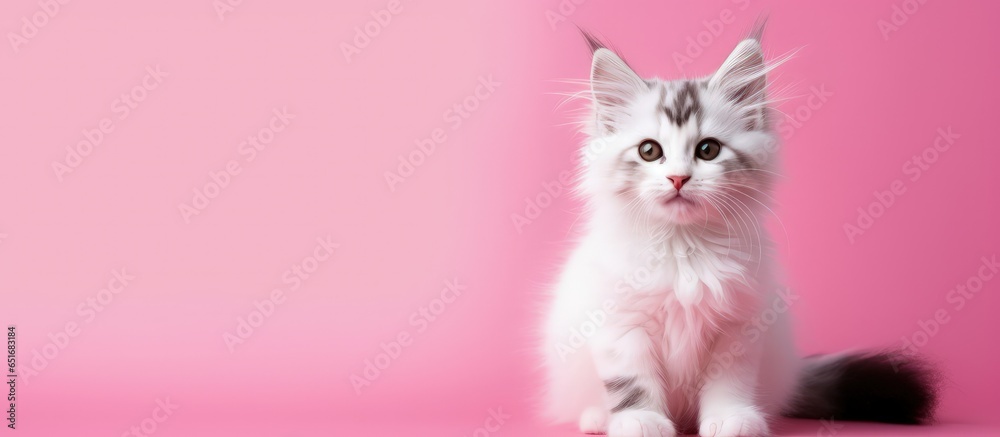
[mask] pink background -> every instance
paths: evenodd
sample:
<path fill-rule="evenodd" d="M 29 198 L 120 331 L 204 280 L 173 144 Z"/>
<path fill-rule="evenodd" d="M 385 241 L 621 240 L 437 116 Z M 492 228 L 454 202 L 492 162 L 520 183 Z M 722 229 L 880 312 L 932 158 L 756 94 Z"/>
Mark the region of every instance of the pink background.
<path fill-rule="evenodd" d="M 497 408 L 510 416 L 494 435 L 575 435 L 571 427 L 547 428 L 537 422 L 532 408 L 540 381 L 532 338 L 544 304 L 543 293 L 565 251 L 580 204 L 562 194 L 518 233 L 510 219 L 571 165 L 578 139 L 569 125 L 572 105 L 558 109 L 559 93 L 576 90 L 559 80 L 586 78 L 590 59 L 574 23 L 610 38 L 642 75 L 681 76 L 673 57 L 729 9 L 732 17 L 683 71 L 691 76 L 710 73 L 763 9 L 771 13 L 764 46 L 775 55 L 801 49 L 778 73 L 776 87 L 790 87 L 781 111 L 808 115 L 786 140 L 777 233 L 791 289 L 802 298 L 793 306 L 799 346 L 807 353 L 899 346 L 940 309 L 950 318 L 920 350 L 941 365 L 948 377 L 938 426 L 924 429 L 848 424 L 837 435 L 991 433 L 1000 396 L 997 346 L 1000 280 L 988 282 L 960 311 L 947 299 L 950 289 L 976 275 L 981 259 L 1000 249 L 996 192 L 1000 149 L 994 146 L 998 26 L 994 2 L 926 2 L 885 40 L 878 27 L 903 1 L 803 2 L 626 2 L 562 0 L 566 21 L 550 25 L 546 12 L 559 13 L 560 2 L 403 1 L 401 11 L 348 63 L 340 47 L 390 2 L 244 1 L 220 20 L 211 0 L 168 2 L 89 1 L 65 4 L 25 45 L 0 47 L 0 206 L 0 324 L 17 324 L 21 371 L 71 321 L 81 328 L 46 366 L 18 386 L 19 435 L 120 435 L 150 418 L 158 398 L 179 405 L 153 435 L 472 435 Z M 287 299 L 232 353 L 222 338 L 276 288 L 287 291 Z M 243 170 L 188 224 L 177 208 L 235 159 Z M 898 179 L 907 189 L 852 245 L 842 228 Z M 61 183 L 51 167 L 106 117 L 115 128 Z M 437 128 L 447 139 L 392 191 L 383 176 Z M 403 331 L 412 341 L 359 395 L 349 379 Z M 294 292 L 282 280 L 285 271 L 312 254 L 318 238 L 329 236 L 340 247 Z M 933 145 L 937 129 L 951 127 L 961 138 L 914 182 L 902 171 L 908 160 Z M 249 163 L 239 143 L 269 124 L 273 110 L 285 108 L 296 117 Z M 122 268 L 136 278 L 89 322 L 76 311 Z M 455 278 L 466 290 L 420 333 L 410 316 L 437 298 L 446 280 Z M 169 75 L 123 120 L 114 109 L 120 94 L 130 92 L 157 65 Z M 42 11 L 36 0 L 6 0 L 0 6 L 0 30 L 21 33 L 22 19 Z M 445 112 L 475 92 L 481 76 L 501 84 L 457 127 Z M 778 431 L 800 435 L 823 433 L 820 422 L 784 421 Z M 813 86 L 834 93 L 817 109 L 805 110 Z"/>

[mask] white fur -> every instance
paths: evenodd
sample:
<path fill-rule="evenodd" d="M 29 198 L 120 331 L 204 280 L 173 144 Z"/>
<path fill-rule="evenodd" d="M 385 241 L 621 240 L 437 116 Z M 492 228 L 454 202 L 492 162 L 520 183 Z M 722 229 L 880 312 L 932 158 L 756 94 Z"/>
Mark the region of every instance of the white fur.
<path fill-rule="evenodd" d="M 692 429 L 706 436 L 766 435 L 768 416 L 779 412 L 789 400 L 800 368 L 784 310 L 762 330 L 754 321 L 766 307 L 782 306 L 781 290 L 764 226 L 774 165 L 771 149 L 776 137 L 767 125 L 763 82 L 766 71 L 758 42 L 750 38 L 741 44 L 698 93 L 702 117 L 676 127 L 661 110 L 661 88 L 673 85 L 657 80 L 646 86 L 616 54 L 604 48 L 596 50 L 591 80 L 593 96 L 579 190 L 589 206 L 582 236 L 560 274 L 545 328 L 544 350 L 549 379 L 548 408 L 557 420 L 579 422 L 582 432 L 606 432 L 612 436 L 665 436 Z M 605 380 L 629 377 L 631 390 L 647 395 L 635 405 L 612 414 L 611 409 L 622 400 L 604 388 Z M 694 159 L 694 146 L 703 137 L 719 138 L 725 142 L 719 157 L 711 161 Z M 664 160 L 645 163 L 635 150 L 644 139 L 656 140 L 663 146 Z M 755 158 L 754 170 L 727 171 L 723 161 L 734 162 L 737 153 Z M 690 174 L 691 180 L 679 190 L 689 202 L 667 200 L 679 194 L 666 177 Z"/>

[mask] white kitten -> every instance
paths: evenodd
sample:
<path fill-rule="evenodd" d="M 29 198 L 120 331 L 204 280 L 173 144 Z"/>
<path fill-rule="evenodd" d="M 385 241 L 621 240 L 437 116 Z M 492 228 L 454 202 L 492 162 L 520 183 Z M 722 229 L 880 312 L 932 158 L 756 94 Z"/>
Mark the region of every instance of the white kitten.
<path fill-rule="evenodd" d="M 787 310 L 793 299 L 779 284 L 768 238 L 762 224 L 770 202 L 776 137 L 772 129 L 765 94 L 767 72 L 773 65 L 764 64 L 759 28 L 739 44 L 715 74 L 703 79 L 671 81 L 640 78 L 619 56 L 588 35 L 593 50 L 591 108 L 579 190 L 589 203 L 584 235 L 561 272 L 545 330 L 545 353 L 549 376 L 548 410 L 559 421 L 579 421 L 581 431 L 619 436 L 672 436 L 679 431 L 695 431 L 704 436 L 753 436 L 769 434 L 768 418 L 778 414 L 812 418 L 918 423 L 931 419 L 936 399 L 932 375 L 918 360 L 895 353 L 848 354 L 800 359 L 794 350 Z"/>

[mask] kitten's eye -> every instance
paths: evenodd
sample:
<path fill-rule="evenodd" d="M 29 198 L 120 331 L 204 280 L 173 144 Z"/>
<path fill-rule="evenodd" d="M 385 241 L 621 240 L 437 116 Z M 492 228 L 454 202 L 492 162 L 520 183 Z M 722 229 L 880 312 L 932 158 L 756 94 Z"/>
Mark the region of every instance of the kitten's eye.
<path fill-rule="evenodd" d="M 661 146 L 655 141 L 651 140 L 647 140 L 639 145 L 638 150 L 640 157 L 647 162 L 651 162 L 659 159 L 664 155 Z"/>
<path fill-rule="evenodd" d="M 721 150 L 721 145 L 719 141 L 713 138 L 706 138 L 699 142 L 695 149 L 695 156 L 699 159 L 707 161 L 710 161 L 716 158 L 719 154 Z"/>

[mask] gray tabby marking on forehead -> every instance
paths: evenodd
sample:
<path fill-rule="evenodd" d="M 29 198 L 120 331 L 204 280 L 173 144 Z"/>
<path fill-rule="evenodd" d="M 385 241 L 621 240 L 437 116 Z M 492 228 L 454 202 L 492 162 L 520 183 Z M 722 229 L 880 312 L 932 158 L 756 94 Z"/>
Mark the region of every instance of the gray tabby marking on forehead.
<path fill-rule="evenodd" d="M 670 93 L 666 93 L 666 87 L 662 88 L 661 98 L 661 109 L 672 123 L 678 126 L 681 126 L 688 122 L 692 116 L 697 117 L 700 121 L 701 111 L 699 83 L 694 81 L 686 81 L 679 83 L 670 83 Z M 672 102 L 668 102 L 669 97 L 673 97 Z"/>
<path fill-rule="evenodd" d="M 659 99 L 661 110 L 665 110 L 665 104 L 668 91 L 667 89 L 669 85 L 666 83 L 659 83 Z"/>

